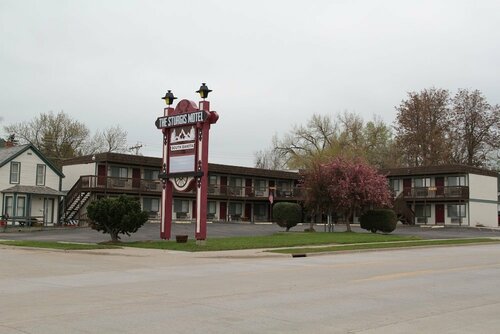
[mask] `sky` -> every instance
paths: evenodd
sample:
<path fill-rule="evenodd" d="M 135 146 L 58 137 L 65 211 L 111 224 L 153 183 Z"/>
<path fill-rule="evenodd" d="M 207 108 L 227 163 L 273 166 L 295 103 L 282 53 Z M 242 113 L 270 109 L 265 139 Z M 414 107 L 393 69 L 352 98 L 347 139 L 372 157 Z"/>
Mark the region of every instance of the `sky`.
<path fill-rule="evenodd" d="M 143 144 L 140 153 L 147 156 L 161 156 L 162 136 L 154 124 L 156 118 L 163 115 L 164 101 L 160 99 L 169 88 L 180 99 L 200 100 L 195 92 L 204 81 L 212 91 L 208 99 L 221 118 L 211 129 L 210 162 L 253 167 L 255 152 L 270 147 L 273 135 L 283 136 L 295 125 L 305 124 L 313 114 L 334 115 L 345 111 L 358 113 L 367 121 L 376 115 L 392 125 L 396 115 L 395 108 L 410 92 L 432 87 L 448 89 L 453 93 L 459 88 L 480 89 L 491 104 L 500 104 L 500 1 L 400 1 L 358 1 L 354 0 L 278 1 L 212 1 L 42 0 L 38 1 L 0 0 L 0 136 L 6 137 L 2 126 L 30 120 L 41 113 L 65 111 L 72 118 L 84 123 L 93 131 L 119 125 L 128 132 L 128 145 Z"/>

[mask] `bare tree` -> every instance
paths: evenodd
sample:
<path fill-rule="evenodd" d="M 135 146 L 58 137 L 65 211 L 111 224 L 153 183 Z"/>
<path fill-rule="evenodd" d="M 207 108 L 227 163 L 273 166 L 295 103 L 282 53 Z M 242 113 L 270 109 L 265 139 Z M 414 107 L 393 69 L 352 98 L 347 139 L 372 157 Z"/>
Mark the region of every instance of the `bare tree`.
<path fill-rule="evenodd" d="M 82 147 L 81 152 L 82 154 L 87 155 L 97 153 L 108 152 L 112 152 L 123 153 L 128 152 L 127 141 L 127 132 L 118 125 L 104 129 L 103 131 L 97 130 L 95 134 L 90 138 L 86 142 Z"/>
<path fill-rule="evenodd" d="M 453 119 L 452 127 L 453 149 L 453 162 L 476 166 L 484 166 L 488 161 L 500 148 L 500 105 L 490 105 L 479 90 L 469 91 L 465 89 L 460 89 L 454 97 L 452 101 L 452 110 L 451 115 Z"/>
<path fill-rule="evenodd" d="M 395 108 L 398 112 L 395 127 L 397 144 L 403 154 L 404 165 L 412 166 L 421 166 L 434 165 L 449 162 L 451 157 L 450 129 L 449 125 L 450 119 L 450 110 L 448 106 L 449 98 L 449 94 L 447 90 L 432 88 L 430 89 L 425 89 L 419 92 L 412 92 L 408 93 L 408 99 L 401 102 L 400 106 Z"/>
<path fill-rule="evenodd" d="M 47 113 L 43 113 L 28 122 L 23 122 L 5 126 L 4 129 L 7 133 L 14 134 L 21 142 L 34 144 L 39 149 L 49 158 L 53 160 L 57 165 L 63 158 L 70 158 L 76 156 L 87 139 L 89 134 L 89 130 L 84 124 L 72 119 L 62 111 L 57 114 L 51 112 Z"/>
<path fill-rule="evenodd" d="M 282 155 L 278 151 L 273 148 L 264 150 L 260 150 L 254 153 L 255 168 L 261 168 L 275 170 L 281 170 L 287 168 L 285 161 Z M 278 137 L 273 136 L 273 143 L 275 143 Z"/>
<path fill-rule="evenodd" d="M 310 162 L 311 158 L 321 159 L 327 152 L 333 148 L 333 143 L 338 139 L 338 128 L 333 122 L 331 117 L 314 114 L 306 125 L 294 126 L 290 133 L 286 134 L 282 140 L 276 139 L 273 144 L 275 151 L 284 158 L 285 162 L 289 168 L 305 168 Z"/>
<path fill-rule="evenodd" d="M 273 154 L 278 155 L 289 168 L 307 168 L 317 161 L 322 162 L 330 160 L 332 157 L 341 156 L 348 158 L 360 158 L 377 167 L 393 167 L 396 157 L 391 129 L 379 117 L 365 124 L 362 118 L 354 113 L 345 112 L 333 118 L 329 115 L 313 115 L 306 125 L 294 126 L 292 130 L 281 139 L 273 137 Z"/>

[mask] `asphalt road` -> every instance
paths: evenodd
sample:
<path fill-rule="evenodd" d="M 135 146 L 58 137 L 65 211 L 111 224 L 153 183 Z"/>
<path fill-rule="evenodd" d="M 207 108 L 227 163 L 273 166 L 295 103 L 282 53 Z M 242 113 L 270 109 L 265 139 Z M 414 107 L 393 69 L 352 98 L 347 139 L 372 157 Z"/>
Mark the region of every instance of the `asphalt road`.
<path fill-rule="evenodd" d="M 109 236 L 95 231 L 88 228 L 71 228 L 57 229 L 51 228 L 41 231 L 31 231 L 14 229 L 10 228 L 8 233 L 0 233 L 0 239 L 21 240 L 39 240 L 56 241 L 79 242 L 100 242 L 109 240 Z M 416 235 L 426 239 L 457 238 L 480 237 L 500 237 L 500 229 L 494 230 L 486 229 L 451 227 L 440 227 L 438 228 L 400 225 L 392 234 L 411 235 Z M 231 223 L 216 223 L 207 225 L 207 238 L 218 237 L 266 235 L 285 230 L 274 224 L 253 224 Z M 131 241 L 160 240 L 159 225 L 150 223 L 145 225 L 134 234 L 130 236 L 122 236 L 122 241 Z M 172 224 L 172 239 L 177 234 L 187 234 L 190 238 L 194 238 L 194 232 L 195 228 L 194 224 Z M 345 231 L 345 225 L 339 225 L 335 227 L 335 231 Z M 309 225 L 305 226 L 296 226 L 290 231 L 300 231 Z M 354 225 L 353 230 L 361 233 L 370 233 L 355 226 Z M 324 231 L 323 225 L 315 227 L 317 231 Z"/>
<path fill-rule="evenodd" d="M 212 253 L 188 253 L 130 248 L 104 251 L 61 251 L 0 247 L 0 334 L 33 333 L 121 333 L 363 333 L 498 333 L 500 326 L 500 244 L 335 254 L 300 258 L 263 254 L 256 251 L 235 251 Z"/>

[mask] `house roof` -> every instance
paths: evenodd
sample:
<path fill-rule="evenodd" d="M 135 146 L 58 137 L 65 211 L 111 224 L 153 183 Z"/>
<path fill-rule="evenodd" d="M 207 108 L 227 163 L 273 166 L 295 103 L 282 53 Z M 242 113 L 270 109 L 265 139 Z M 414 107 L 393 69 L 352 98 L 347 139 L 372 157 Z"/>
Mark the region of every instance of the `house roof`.
<path fill-rule="evenodd" d="M 162 165 L 162 159 L 158 157 L 151 157 L 125 154 L 115 153 L 99 153 L 99 154 L 83 156 L 65 160 L 62 162 L 62 166 L 97 162 L 103 162 L 133 166 L 138 166 L 158 168 Z M 266 169 L 226 165 L 209 163 L 209 172 L 214 172 L 222 174 L 226 174 L 261 177 L 284 179 L 299 179 L 299 172 L 290 171 L 270 170 Z"/>
<path fill-rule="evenodd" d="M 52 188 L 45 186 L 30 186 L 16 185 L 14 186 L 3 190 L 0 192 L 7 193 L 22 193 L 27 194 L 48 195 L 65 195 L 65 192 L 58 191 Z"/>
<path fill-rule="evenodd" d="M 498 177 L 498 172 L 483 168 L 457 164 L 457 165 L 424 166 L 416 167 L 400 168 L 382 169 L 381 172 L 387 176 L 417 176 L 436 175 L 459 174 L 467 174 L 467 173 L 487 176 Z"/>
<path fill-rule="evenodd" d="M 64 174 L 51 162 L 32 144 L 28 144 L 24 145 L 20 145 L 11 147 L 0 148 L 0 168 L 6 164 L 14 159 L 26 151 L 30 149 L 54 171 L 58 175 L 61 177 L 64 177 Z"/>

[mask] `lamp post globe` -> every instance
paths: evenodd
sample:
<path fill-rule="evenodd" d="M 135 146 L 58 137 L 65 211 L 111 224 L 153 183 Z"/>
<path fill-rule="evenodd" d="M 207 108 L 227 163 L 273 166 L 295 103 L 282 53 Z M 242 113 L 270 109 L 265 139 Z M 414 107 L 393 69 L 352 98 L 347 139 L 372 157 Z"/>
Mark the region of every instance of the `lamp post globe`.
<path fill-rule="evenodd" d="M 170 106 L 177 97 L 175 97 L 171 90 L 168 90 L 164 97 L 160 98 L 165 100 L 166 104 Z"/>
<path fill-rule="evenodd" d="M 196 91 L 196 93 L 199 93 L 201 98 L 204 99 L 206 99 L 207 98 L 209 93 L 213 91 L 206 86 L 206 83 L 202 83 L 202 84 L 199 89 L 199 90 Z"/>

